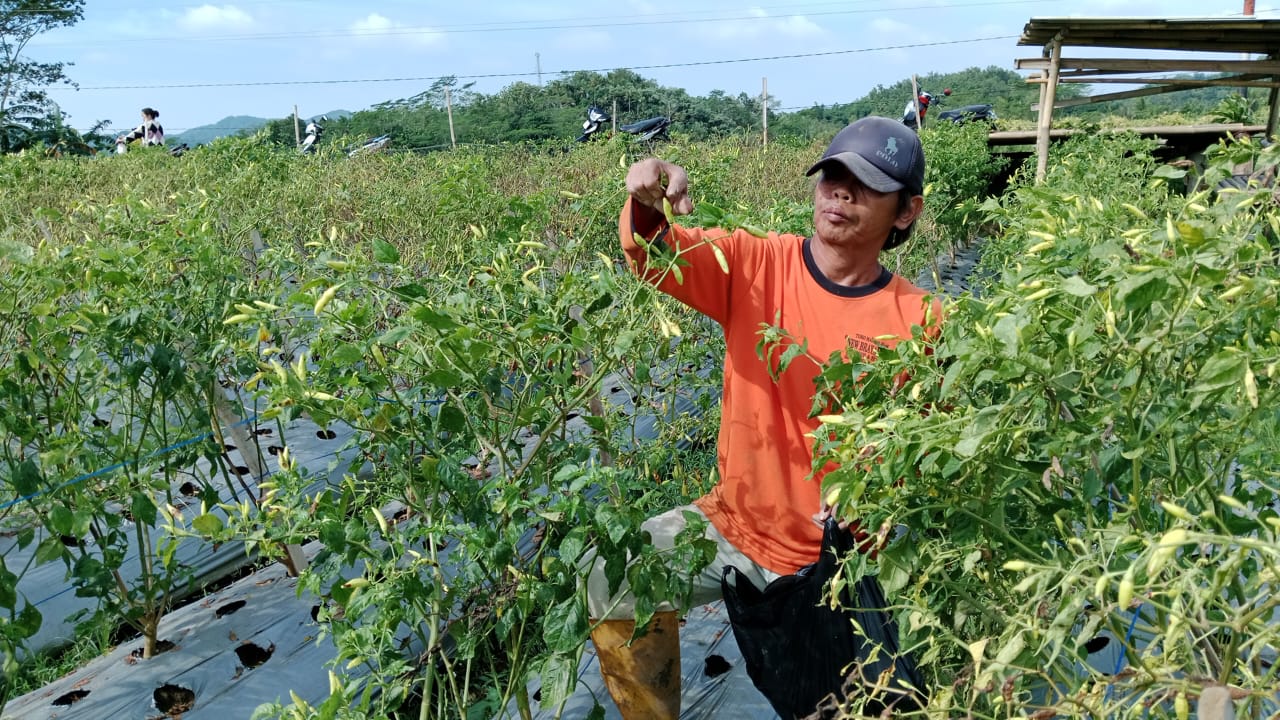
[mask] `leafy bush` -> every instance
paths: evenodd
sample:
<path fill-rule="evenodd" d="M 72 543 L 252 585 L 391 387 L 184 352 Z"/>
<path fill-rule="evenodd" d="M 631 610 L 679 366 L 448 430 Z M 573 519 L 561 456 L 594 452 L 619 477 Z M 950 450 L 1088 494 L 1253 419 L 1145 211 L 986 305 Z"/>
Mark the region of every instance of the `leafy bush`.
<path fill-rule="evenodd" d="M 994 240 L 997 275 L 979 300 L 965 296 L 952 306 L 938 339 L 918 338 L 881 351 L 877 364 L 837 363 L 824 377 L 845 402 L 818 462 L 838 463 L 824 485 L 844 511 L 886 542 L 876 558 L 857 557 L 846 566 L 850 575 L 877 574 L 894 603 L 906 644 L 920 654 L 929 675 L 932 713 L 953 717 L 1185 715 L 1186 702 L 1210 685 L 1229 685 L 1248 715 L 1275 713 L 1276 598 L 1272 588 L 1278 565 L 1275 452 L 1280 344 L 1275 236 L 1280 220 L 1271 187 L 1219 193 L 1212 190 L 1234 163 L 1256 156 L 1259 170 L 1276 166 L 1280 152 L 1246 143 L 1217 149 L 1202 185 L 1183 198 L 1179 170 L 1158 166 L 1131 139 L 1099 136 L 1077 142 L 1056 159 L 1045 185 L 1020 187 L 985 209 L 1004 232 Z M 1128 668 L 1095 668 L 1085 662 L 1092 639 L 1104 632 L 1123 647 Z"/>

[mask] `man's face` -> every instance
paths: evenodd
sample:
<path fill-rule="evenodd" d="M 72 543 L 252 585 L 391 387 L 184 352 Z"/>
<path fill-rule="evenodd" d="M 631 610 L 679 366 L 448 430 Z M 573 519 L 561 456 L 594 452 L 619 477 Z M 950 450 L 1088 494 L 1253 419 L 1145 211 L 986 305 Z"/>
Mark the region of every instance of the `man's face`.
<path fill-rule="evenodd" d="M 860 247 L 873 248 L 877 253 L 893 228 L 905 229 L 915 217 L 918 211 L 913 210 L 914 204 L 900 211 L 898 192 L 879 192 L 864 185 L 840 162 L 829 162 L 822 167 L 821 177 L 815 189 L 814 225 L 816 235 L 829 245 L 844 247 Z"/>

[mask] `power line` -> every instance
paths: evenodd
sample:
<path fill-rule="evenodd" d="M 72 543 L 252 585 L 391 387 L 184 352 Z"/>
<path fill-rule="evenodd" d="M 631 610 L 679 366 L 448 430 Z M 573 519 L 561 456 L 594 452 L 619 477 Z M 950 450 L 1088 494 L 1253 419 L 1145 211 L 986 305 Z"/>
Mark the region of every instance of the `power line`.
<path fill-rule="evenodd" d="M 384 78 L 281 81 L 259 81 L 147 85 L 119 85 L 80 87 L 79 90 L 141 90 L 279 86 L 352 84 L 437 81 L 448 78 L 468 80 L 527 77 L 536 76 L 536 72 L 508 73 Z M 556 74 L 567 75 L 579 72 L 604 73 L 623 70 L 636 71 L 798 59 L 915 48 L 952 45 L 1014 39 L 1019 35 L 1004 35 L 979 38 L 922 43 L 916 42 L 905 44 L 844 50 L 731 59 L 591 69 L 561 70 Z"/>
<path fill-rule="evenodd" d="M 449 27 L 478 27 L 508 23 L 559 22 L 635 18 L 643 15 L 584 16 L 549 18 L 538 20 L 522 20 L 496 21 L 484 23 L 463 23 Z M 763 10 L 783 9 L 795 14 L 809 7 L 847 6 L 853 4 L 865 4 L 871 0 L 865 0 L 861 3 L 839 2 L 827 2 L 785 5 L 761 6 L 753 6 L 753 8 Z M 265 5 L 298 4 L 298 0 L 261 0 L 253 1 L 239 0 L 234 4 L 238 7 Z M 38 14 L 53 12 L 60 12 L 62 8 L 48 6 L 41 8 L 31 8 L 11 11 L 11 15 Z M 148 11 L 151 7 L 135 5 L 125 5 L 107 6 L 110 10 L 121 11 L 137 10 Z M 722 11 L 720 9 L 690 10 L 674 14 L 673 18 L 679 15 L 692 14 L 705 14 Z M 101 9 L 103 5 L 95 1 L 94 9 Z M 188 8 L 199 8 L 198 4 L 184 6 Z M 663 13 L 651 13 L 648 15 L 659 15 Z"/>
<path fill-rule="evenodd" d="M 915 5 L 917 6 L 878 7 L 798 13 L 793 10 L 785 16 L 761 15 L 757 14 L 698 18 L 681 18 L 678 14 L 652 20 L 615 21 L 638 16 L 620 16 L 597 18 L 614 22 L 578 22 L 584 18 L 542 21 L 516 21 L 468 25 L 358 30 L 323 30 L 177 38 L 172 35 L 90 42 L 56 42 L 42 43 L 43 47 L 106 45 L 162 41 L 189 42 L 208 42 L 307 39 L 342 37 L 362 38 L 407 35 L 432 35 L 580 29 L 627 26 L 639 27 L 677 23 L 717 23 L 735 21 L 781 20 L 791 16 L 818 17 L 875 13 L 884 11 L 937 10 L 937 5 Z M 990 0 L 951 6 L 947 9 L 964 9 L 972 7 L 1041 4 L 1057 0 Z"/>

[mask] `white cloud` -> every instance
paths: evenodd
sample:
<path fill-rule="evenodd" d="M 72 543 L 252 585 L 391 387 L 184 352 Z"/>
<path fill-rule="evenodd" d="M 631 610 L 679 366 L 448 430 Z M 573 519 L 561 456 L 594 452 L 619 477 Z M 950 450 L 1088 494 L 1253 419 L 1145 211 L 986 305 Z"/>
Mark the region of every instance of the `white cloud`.
<path fill-rule="evenodd" d="M 231 30 L 244 30 L 254 26 L 254 20 L 249 14 L 233 5 L 214 6 L 206 4 L 201 6 L 188 8 L 178 20 L 178 24 L 184 29 L 190 31 Z"/>
<path fill-rule="evenodd" d="M 790 38 L 812 38 L 826 34 L 822 27 L 802 15 L 779 17 L 770 16 L 763 8 L 753 7 L 745 12 L 754 19 L 730 20 L 716 23 L 709 26 L 699 24 L 699 28 L 708 28 L 707 33 L 717 40 L 732 41 L 740 41 L 782 36 Z"/>
<path fill-rule="evenodd" d="M 552 45 L 557 49 L 568 51 L 572 56 L 580 58 L 575 62 L 584 67 L 591 63 L 584 64 L 584 57 L 602 57 L 602 55 L 590 55 L 594 51 L 607 51 L 617 47 L 617 43 L 609 32 L 596 29 L 588 29 L 584 30 L 576 30 L 571 34 L 560 34 Z"/>
<path fill-rule="evenodd" d="M 376 34 L 383 33 L 396 27 L 391 20 L 377 13 L 372 13 L 366 17 L 353 23 L 350 29 L 357 34 Z"/>
<path fill-rule="evenodd" d="M 794 37 L 808 37 L 820 35 L 824 32 L 820 26 L 803 16 L 791 16 L 774 23 L 779 32 Z"/>
<path fill-rule="evenodd" d="M 394 40 L 406 45 L 422 47 L 437 47 L 442 45 L 444 36 L 429 26 L 408 26 L 377 13 L 372 13 L 367 16 L 354 22 L 349 28 L 353 35 L 364 42 L 384 44 Z"/>
<path fill-rule="evenodd" d="M 877 35 L 884 37 L 914 37 L 919 40 L 918 28 L 889 18 L 880 17 L 875 19 L 871 23 L 871 27 Z"/>
<path fill-rule="evenodd" d="M 634 13 L 645 15 L 652 15 L 658 13 L 659 9 L 652 3 L 641 0 L 633 0 L 628 4 Z"/>

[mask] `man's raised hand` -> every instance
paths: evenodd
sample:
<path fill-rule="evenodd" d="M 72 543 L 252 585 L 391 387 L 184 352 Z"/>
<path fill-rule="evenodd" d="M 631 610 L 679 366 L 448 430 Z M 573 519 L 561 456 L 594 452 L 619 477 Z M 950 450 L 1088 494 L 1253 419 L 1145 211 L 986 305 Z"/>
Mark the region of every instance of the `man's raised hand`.
<path fill-rule="evenodd" d="M 664 198 L 670 202 L 672 214 L 685 215 L 691 213 L 693 208 L 688 195 L 688 175 L 682 167 L 656 158 L 648 158 L 635 163 L 630 167 L 626 179 L 626 190 L 637 203 L 662 212 Z"/>

